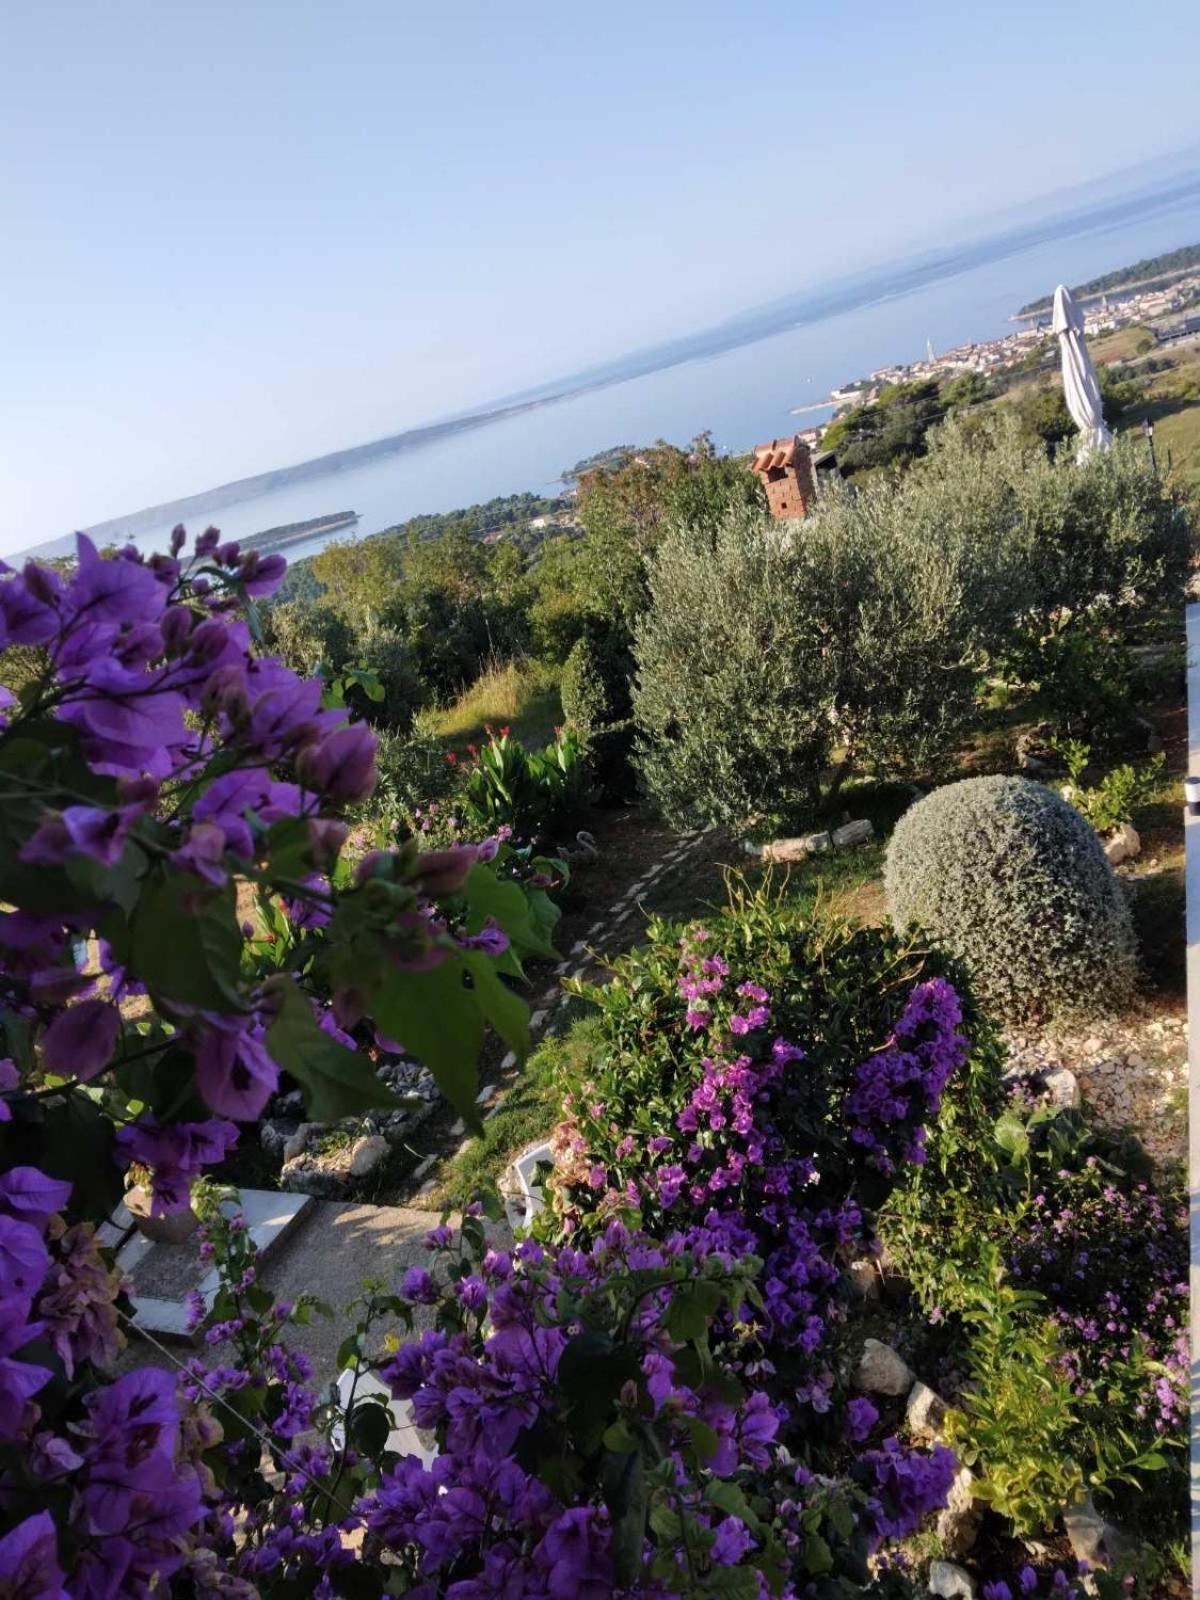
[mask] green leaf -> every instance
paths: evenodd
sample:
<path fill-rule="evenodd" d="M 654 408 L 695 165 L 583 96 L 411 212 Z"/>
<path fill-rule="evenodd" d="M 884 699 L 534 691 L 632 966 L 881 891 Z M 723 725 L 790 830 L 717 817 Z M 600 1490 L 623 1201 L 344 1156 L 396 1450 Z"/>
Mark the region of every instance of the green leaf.
<path fill-rule="evenodd" d="M 384 1448 L 392 1428 L 392 1420 L 389 1408 L 375 1400 L 363 1400 L 356 1403 L 348 1420 L 348 1436 L 355 1447 L 372 1459 L 377 1458 Z"/>
<path fill-rule="evenodd" d="M 232 881 L 219 889 L 206 884 L 193 875 L 167 870 L 150 878 L 131 916 L 131 964 L 135 973 L 155 995 L 202 1009 L 227 1012 L 245 1009 L 240 984 L 242 937 L 236 914 L 236 896 Z"/>
<path fill-rule="evenodd" d="M 674 1291 L 663 1320 L 663 1326 L 670 1336 L 680 1342 L 694 1342 L 704 1338 L 710 1323 L 724 1298 L 720 1285 L 702 1280 L 679 1285 Z"/>
<path fill-rule="evenodd" d="M 648 1506 L 643 1461 L 639 1451 L 615 1452 L 609 1449 L 603 1460 L 601 1477 L 605 1501 L 612 1519 L 611 1551 L 618 1586 L 631 1588 L 641 1574 Z"/>
<path fill-rule="evenodd" d="M 482 1124 L 475 1098 L 478 1089 L 476 1063 L 484 1039 L 484 1020 L 478 992 L 465 984 L 466 966 L 460 955 L 449 955 L 439 966 L 424 972 L 389 969 L 372 994 L 371 1013 L 382 1032 L 396 1040 L 431 1069 L 439 1087 L 472 1130 L 478 1132 Z"/>
<path fill-rule="evenodd" d="M 464 958 L 473 980 L 475 991 L 485 1018 L 522 1061 L 528 1055 L 531 1045 L 528 1008 L 523 1000 L 506 987 L 498 975 L 491 959 L 482 952 L 465 952 Z"/>
<path fill-rule="evenodd" d="M 303 1091 L 306 1109 L 312 1121 L 332 1122 L 375 1107 L 396 1107 L 401 1103 L 380 1083 L 367 1057 L 342 1045 L 318 1026 L 307 996 L 285 975 L 276 981 L 283 999 L 265 1040 L 270 1056 L 299 1083 Z"/>
<path fill-rule="evenodd" d="M 543 955 L 549 959 L 557 957 L 557 951 L 535 924 L 526 892 L 516 882 L 500 880 L 485 863 L 478 863 L 470 871 L 464 888 L 468 909 L 466 924 L 469 932 L 478 932 L 490 918 L 494 919 L 520 949 Z"/>
<path fill-rule="evenodd" d="M 727 1600 L 756 1600 L 760 1592 L 758 1573 L 754 1568 L 746 1566 L 733 1567 L 714 1567 L 707 1580 L 708 1591 Z"/>
<path fill-rule="evenodd" d="M 823 1537 L 814 1532 L 808 1534 L 804 1544 L 803 1557 L 807 1572 L 812 1575 L 821 1575 L 832 1571 L 834 1563 L 832 1553 L 828 1544 Z"/>

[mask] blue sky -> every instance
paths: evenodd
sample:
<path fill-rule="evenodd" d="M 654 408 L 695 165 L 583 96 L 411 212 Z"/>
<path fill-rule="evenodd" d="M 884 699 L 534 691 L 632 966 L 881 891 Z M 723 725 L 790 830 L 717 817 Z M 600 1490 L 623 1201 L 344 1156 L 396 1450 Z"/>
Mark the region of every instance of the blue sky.
<path fill-rule="evenodd" d="M 245 474 L 372 438 L 728 316 L 745 306 L 951 234 L 966 221 L 1200 139 L 1194 84 L 1200 17 L 1195 0 L 1023 3 L 680 3 L 356 0 L 16 2 L 0 23 L 0 548 L 11 548 Z"/>

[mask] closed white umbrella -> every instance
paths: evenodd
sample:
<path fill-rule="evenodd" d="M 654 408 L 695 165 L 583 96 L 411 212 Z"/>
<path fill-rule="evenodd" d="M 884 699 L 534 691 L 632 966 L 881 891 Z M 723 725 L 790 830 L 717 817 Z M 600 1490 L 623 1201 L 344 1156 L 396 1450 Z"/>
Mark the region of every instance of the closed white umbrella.
<path fill-rule="evenodd" d="M 1111 447 L 1113 435 L 1104 422 L 1102 402 L 1097 376 L 1085 342 L 1083 316 L 1069 289 L 1062 284 L 1055 289 L 1052 326 L 1060 341 L 1064 391 L 1067 408 L 1082 437 L 1076 460 L 1083 461 L 1096 450 L 1105 451 Z"/>

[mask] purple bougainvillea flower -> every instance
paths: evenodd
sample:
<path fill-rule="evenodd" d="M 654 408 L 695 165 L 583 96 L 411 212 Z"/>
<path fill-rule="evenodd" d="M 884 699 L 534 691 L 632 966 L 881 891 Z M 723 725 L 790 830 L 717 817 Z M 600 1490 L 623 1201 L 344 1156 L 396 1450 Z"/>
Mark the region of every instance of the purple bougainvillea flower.
<path fill-rule="evenodd" d="M 22 860 L 33 864 L 58 865 L 73 854 L 85 854 L 107 865 L 114 865 L 120 860 L 130 829 L 143 810 L 138 806 L 126 806 L 110 810 L 87 806 L 75 806 L 47 819 L 25 844 L 20 853 Z"/>
<path fill-rule="evenodd" d="M 165 590 L 151 571 L 139 562 L 105 558 L 100 555 L 91 539 L 81 533 L 76 535 L 77 565 L 64 599 L 74 622 L 142 623 L 160 616 L 166 604 Z"/>
<path fill-rule="evenodd" d="M 50 1215 L 63 1210 L 70 1196 L 72 1186 L 70 1182 L 55 1179 L 30 1166 L 17 1166 L 0 1176 L 0 1212 L 42 1229 Z"/>
<path fill-rule="evenodd" d="M 377 780 L 376 765 L 378 738 L 365 723 L 355 723 L 330 732 L 319 744 L 305 751 L 297 766 L 302 780 L 308 782 L 332 802 L 342 804 L 365 800 L 373 791 Z"/>
<path fill-rule="evenodd" d="M 39 1290 L 49 1267 L 49 1254 L 40 1229 L 28 1222 L 6 1215 L 0 1215 L 0 1295 L 32 1296 Z"/>
<path fill-rule="evenodd" d="M 211 1023 L 196 1048 L 196 1083 L 206 1104 L 219 1115 L 238 1121 L 256 1121 L 278 1086 L 279 1068 L 266 1051 L 261 1029 L 238 1029 Z"/>
<path fill-rule="evenodd" d="M 62 621 L 58 607 L 62 584 L 58 574 L 51 569 L 36 568 L 33 563 L 28 563 L 23 575 L 14 577 L 0 585 L 0 614 L 3 618 L 8 642 L 15 644 L 45 644 L 58 633 Z"/>
<path fill-rule="evenodd" d="M 29 1293 L 4 1293 L 0 1298 L 0 1439 L 11 1440 L 21 1431 L 25 1421 L 28 1402 L 54 1376 L 50 1370 L 34 1363 L 13 1359 L 13 1355 L 42 1333 L 43 1325 L 41 1321 L 30 1322 L 31 1300 Z M 0 1564 L 0 1577 L 6 1570 Z"/>
<path fill-rule="evenodd" d="M 0 1581 L 4 1584 L 3 1592 L 17 1600 L 71 1600 L 64 1585 L 64 1573 L 58 1561 L 55 1525 L 49 1513 L 42 1511 L 25 1519 L 0 1539 Z"/>
<path fill-rule="evenodd" d="M 45 1065 L 52 1072 L 86 1081 L 92 1079 L 112 1061 L 121 1025 L 120 1013 L 115 1005 L 102 999 L 88 999 L 67 1008 L 52 1021 L 43 1038 L 42 1047 Z"/>
<path fill-rule="evenodd" d="M 128 1525 L 131 1496 L 140 1491 L 159 1491 L 175 1479 L 173 1461 L 179 1430 L 179 1416 L 174 1376 L 160 1369 L 147 1367 L 134 1370 L 85 1398 L 89 1418 L 83 1430 L 89 1437 L 84 1453 L 89 1466 L 88 1481 L 82 1495 L 89 1524 L 98 1533 L 120 1533 Z"/>
<path fill-rule="evenodd" d="M 171 859 L 173 863 L 195 873 L 217 887 L 224 885 L 228 875 L 223 864 L 227 843 L 224 829 L 215 822 L 198 822 L 193 825 L 183 845 L 172 854 Z"/>

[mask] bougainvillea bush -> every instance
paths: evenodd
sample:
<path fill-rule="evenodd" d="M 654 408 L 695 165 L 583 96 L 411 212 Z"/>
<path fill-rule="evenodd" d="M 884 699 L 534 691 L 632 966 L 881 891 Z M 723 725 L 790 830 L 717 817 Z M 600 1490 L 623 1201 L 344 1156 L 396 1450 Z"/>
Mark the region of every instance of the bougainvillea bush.
<path fill-rule="evenodd" d="M 880 1333 L 849 1284 L 882 1251 L 875 1225 L 886 1216 L 892 1327 L 902 1330 L 914 1312 L 939 1350 L 937 1380 L 953 1403 L 951 1441 L 974 1470 L 977 1494 L 1023 1537 L 1041 1534 L 1083 1492 L 1168 1501 L 1167 1527 L 1185 1507 L 1173 1469 L 1182 1444 L 1185 1234 L 1172 1208 L 1111 1161 L 1100 1162 L 1081 1118 L 1011 1099 L 1001 1081 L 1002 1054 L 954 969 L 923 947 L 887 932 L 806 916 L 767 893 L 737 893 L 731 911 L 685 928 L 653 923 L 647 946 L 618 961 L 610 984 L 576 987 L 600 1008 L 569 1071 L 567 1117 L 556 1133 L 557 1163 L 549 1181 L 552 1207 L 536 1224 L 543 1238 L 588 1239 L 615 1217 L 658 1234 L 696 1224 L 721 1229 L 763 1260 L 761 1314 L 713 1338 L 740 1370 L 750 1370 L 780 1407 L 780 1442 L 825 1477 L 847 1470 L 847 1437 L 920 1461 L 909 1443 L 879 1439 L 897 1420 L 855 1394 L 851 1374 L 866 1333 Z M 1101 1246 L 1100 1214 L 1107 1209 L 1115 1224 Z"/>
<path fill-rule="evenodd" d="M 0 677 L 7 681 L 0 734 L 0 1245 L 0 1444 L 6 1481 L 0 1524 L 7 1529 L 1 1573 L 29 1569 L 19 1595 L 59 1592 L 35 1576 L 62 1558 L 80 1594 L 137 1594 L 177 1565 L 178 1542 L 199 1524 L 207 1481 L 202 1469 L 171 1466 L 201 1453 L 163 1372 L 135 1372 L 97 1384 L 122 1342 L 114 1278 L 92 1230 L 119 1197 L 126 1168 L 147 1174 L 155 1213 L 186 1208 L 193 1179 L 228 1153 L 241 1123 L 254 1122 L 286 1073 L 303 1091 L 309 1116 L 325 1121 L 393 1100 L 346 1030 L 365 1018 L 426 1061 L 463 1114 L 474 1120 L 475 1059 L 488 1022 L 518 1051 L 527 1047 L 526 1009 L 496 971 L 509 939 L 500 922 L 522 891 L 497 879 L 476 847 L 422 854 L 415 842 L 367 856 L 348 879 L 336 866 L 348 830 L 339 812 L 369 794 L 374 782 L 375 735 L 323 698 L 323 686 L 255 652 L 255 603 L 279 585 L 285 564 L 202 534 L 188 558 L 181 528 L 169 553 L 146 559 L 132 547 L 103 557 L 84 536 L 64 569 L 32 563 L 0 576 Z M 272 896 L 306 935 L 290 964 L 265 973 L 253 954 L 244 890 Z"/>

